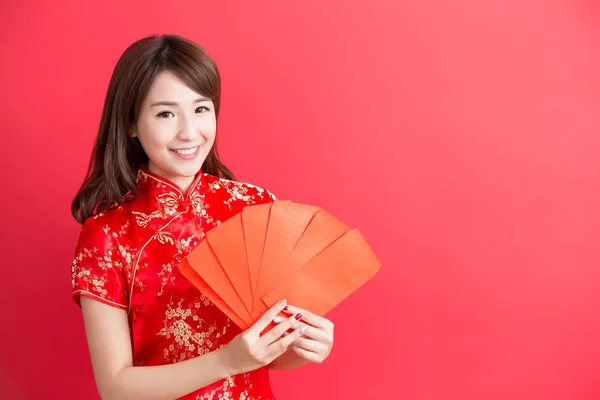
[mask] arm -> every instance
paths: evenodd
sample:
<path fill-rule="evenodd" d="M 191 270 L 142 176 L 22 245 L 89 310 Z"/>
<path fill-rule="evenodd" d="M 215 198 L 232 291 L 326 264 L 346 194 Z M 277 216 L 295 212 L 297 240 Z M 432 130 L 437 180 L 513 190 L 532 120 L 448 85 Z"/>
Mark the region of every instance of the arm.
<path fill-rule="evenodd" d="M 99 393 L 103 400 L 137 399 L 157 400 L 178 398 L 232 375 L 254 370 L 270 363 L 286 351 L 291 343 L 300 338 L 300 324 L 293 315 L 261 337 L 260 334 L 283 308 L 286 302 L 280 302 L 269 310 L 251 327 L 234 338 L 228 345 L 204 355 L 188 360 L 173 364 L 159 366 L 137 367 L 132 366 L 132 352 L 127 314 L 125 310 L 116 308 L 87 297 L 82 297 L 81 302 L 87 339 L 95 378 Z M 290 329 L 295 329 L 283 339 L 277 340 Z"/>
<path fill-rule="evenodd" d="M 83 296 L 81 302 L 87 339 L 96 382 L 101 398 L 105 400 L 122 399 L 134 399 L 157 400 L 178 398 L 236 373 L 228 361 L 223 348 L 195 358 L 174 364 L 160 366 L 132 367 L 132 352 L 127 315 L 126 311 L 110 306 Z"/>

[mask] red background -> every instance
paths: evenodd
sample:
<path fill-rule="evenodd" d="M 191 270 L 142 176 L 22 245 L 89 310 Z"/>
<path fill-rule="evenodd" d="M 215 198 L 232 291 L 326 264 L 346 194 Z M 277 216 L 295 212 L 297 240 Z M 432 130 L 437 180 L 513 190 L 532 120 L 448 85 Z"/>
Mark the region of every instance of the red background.
<path fill-rule="evenodd" d="M 334 351 L 326 364 L 272 375 L 279 399 L 545 399 L 600 399 L 600 236 L 600 11 L 596 1 L 467 0 L 311 1 L 299 2 L 132 1 L 128 2 L 5 2 L 0 6 L 2 58 L 0 79 L 3 128 L 0 136 L 2 235 L 0 394 L 7 399 L 97 399 L 80 313 L 70 298 L 70 263 L 79 227 L 70 217 L 69 204 L 84 175 L 109 78 L 116 61 L 127 45 L 146 34 L 173 32 L 187 36 L 203 45 L 219 64 L 225 85 L 219 136 L 224 159 L 242 180 L 265 186 L 282 198 L 319 205 L 362 232 L 384 263 L 380 274 L 329 315 L 338 327 Z"/>

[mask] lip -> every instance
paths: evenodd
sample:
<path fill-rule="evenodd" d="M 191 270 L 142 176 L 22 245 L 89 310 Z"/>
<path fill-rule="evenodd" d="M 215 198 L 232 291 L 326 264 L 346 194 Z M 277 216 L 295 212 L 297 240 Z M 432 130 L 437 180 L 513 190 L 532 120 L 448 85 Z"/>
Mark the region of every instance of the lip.
<path fill-rule="evenodd" d="M 193 146 L 185 148 L 174 148 L 168 149 L 173 151 L 182 150 L 189 150 L 194 149 L 202 146 L 200 145 L 196 145 L 198 146 Z"/>
<path fill-rule="evenodd" d="M 182 159 L 187 160 L 191 160 L 195 158 L 196 158 L 199 153 L 199 149 L 203 146 L 201 145 L 185 148 L 172 149 L 169 149 L 173 154 Z M 197 149 L 191 154 L 182 154 L 177 152 L 177 150 L 191 150 L 193 149 Z"/>

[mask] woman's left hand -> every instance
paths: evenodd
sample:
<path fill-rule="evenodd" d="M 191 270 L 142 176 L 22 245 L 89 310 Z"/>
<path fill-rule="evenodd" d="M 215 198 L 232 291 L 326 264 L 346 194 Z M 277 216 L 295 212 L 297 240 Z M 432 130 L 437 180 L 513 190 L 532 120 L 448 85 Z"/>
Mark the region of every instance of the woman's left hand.
<path fill-rule="evenodd" d="M 303 309 L 290 305 L 287 308 L 284 312 L 291 315 L 299 313 L 302 315 L 300 321 L 305 326 L 303 334 L 300 338 L 296 339 L 288 349 L 293 352 L 298 356 L 303 359 L 313 363 L 322 363 L 329 355 L 332 349 L 334 338 L 334 324 L 329 320 Z M 279 323 L 278 318 L 273 322 Z"/>

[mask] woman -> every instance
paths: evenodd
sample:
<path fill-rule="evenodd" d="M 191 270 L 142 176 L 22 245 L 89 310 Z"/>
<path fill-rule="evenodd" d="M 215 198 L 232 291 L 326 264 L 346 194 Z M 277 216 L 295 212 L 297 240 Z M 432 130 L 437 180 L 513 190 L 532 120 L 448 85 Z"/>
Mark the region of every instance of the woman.
<path fill-rule="evenodd" d="M 116 65 L 109 85 L 97 138 L 86 177 L 72 204 L 73 216 L 83 224 L 72 265 L 73 297 L 81 307 L 96 384 L 103 399 L 273 399 L 268 373 L 269 368 L 290 369 L 312 362 L 322 362 L 332 349 L 334 325 L 326 319 L 289 305 L 283 300 L 263 315 L 257 323 L 243 332 L 180 274 L 177 265 L 202 239 L 208 230 L 241 211 L 245 206 L 271 202 L 276 198 L 267 190 L 250 184 L 235 181 L 233 175 L 220 160 L 215 142 L 220 100 L 220 77 L 216 65 L 200 46 L 178 35 L 145 37 L 128 47 Z M 264 335 L 259 335 L 272 321 L 278 325 Z M 287 312 L 288 319 L 278 317 L 279 312 Z"/>

